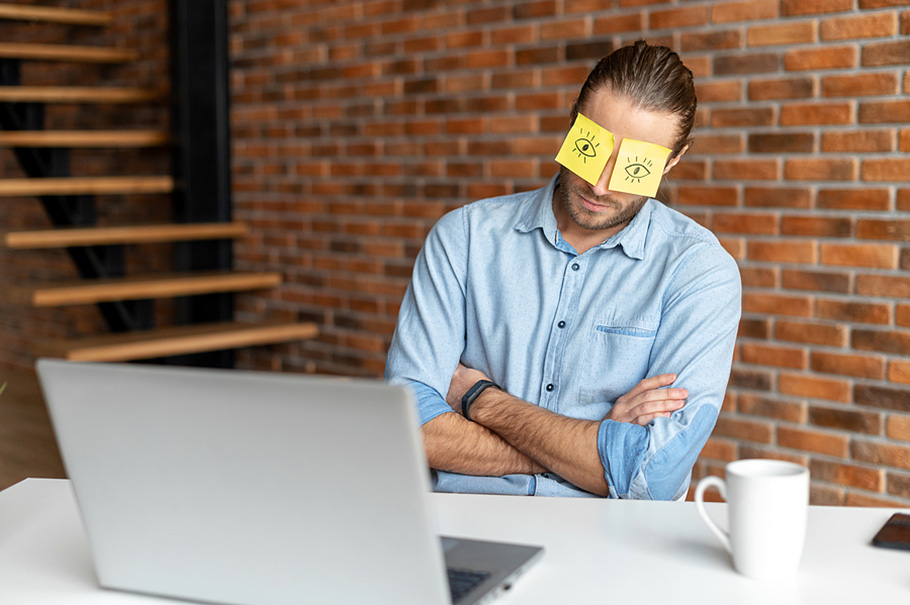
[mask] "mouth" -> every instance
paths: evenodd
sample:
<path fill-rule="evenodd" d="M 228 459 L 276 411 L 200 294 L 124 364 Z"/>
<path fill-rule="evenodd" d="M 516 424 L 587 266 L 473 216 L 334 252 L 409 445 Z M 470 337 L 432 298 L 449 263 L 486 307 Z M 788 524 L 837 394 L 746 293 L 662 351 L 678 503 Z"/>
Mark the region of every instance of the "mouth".
<path fill-rule="evenodd" d="M 610 205 L 595 202 L 580 194 L 577 194 L 581 204 L 586 209 L 591 212 L 599 213 L 604 212 L 610 209 Z"/>

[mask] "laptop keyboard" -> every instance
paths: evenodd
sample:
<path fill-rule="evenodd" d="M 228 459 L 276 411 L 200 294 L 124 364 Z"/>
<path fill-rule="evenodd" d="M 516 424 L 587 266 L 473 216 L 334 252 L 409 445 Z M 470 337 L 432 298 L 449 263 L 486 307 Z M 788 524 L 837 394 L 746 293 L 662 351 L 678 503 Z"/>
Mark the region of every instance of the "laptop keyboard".
<path fill-rule="evenodd" d="M 451 596 L 453 603 L 457 603 L 463 597 L 485 580 L 491 576 L 491 573 L 464 569 L 447 568 Z"/>

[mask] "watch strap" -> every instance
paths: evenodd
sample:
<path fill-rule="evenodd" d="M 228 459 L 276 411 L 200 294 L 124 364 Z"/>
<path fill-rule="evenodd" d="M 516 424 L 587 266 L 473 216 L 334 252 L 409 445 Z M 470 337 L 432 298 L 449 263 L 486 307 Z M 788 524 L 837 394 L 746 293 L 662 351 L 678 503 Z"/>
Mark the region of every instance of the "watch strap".
<path fill-rule="evenodd" d="M 502 390 L 502 387 L 489 380 L 479 380 L 466 392 L 462 398 L 462 414 L 467 420 L 471 420 L 469 413 L 470 406 L 477 397 L 488 387 L 493 387 Z"/>

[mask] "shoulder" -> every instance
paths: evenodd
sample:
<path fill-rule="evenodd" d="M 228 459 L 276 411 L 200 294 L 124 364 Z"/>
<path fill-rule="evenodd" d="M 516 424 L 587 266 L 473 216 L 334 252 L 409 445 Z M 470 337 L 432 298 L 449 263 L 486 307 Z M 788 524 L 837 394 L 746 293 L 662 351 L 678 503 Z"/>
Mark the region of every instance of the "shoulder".
<path fill-rule="evenodd" d="M 447 234 L 461 233 L 466 236 L 483 232 L 504 231 L 511 231 L 519 222 L 535 213 L 540 190 L 533 190 L 479 200 L 467 204 L 449 212 L 438 221 L 432 230 Z"/>

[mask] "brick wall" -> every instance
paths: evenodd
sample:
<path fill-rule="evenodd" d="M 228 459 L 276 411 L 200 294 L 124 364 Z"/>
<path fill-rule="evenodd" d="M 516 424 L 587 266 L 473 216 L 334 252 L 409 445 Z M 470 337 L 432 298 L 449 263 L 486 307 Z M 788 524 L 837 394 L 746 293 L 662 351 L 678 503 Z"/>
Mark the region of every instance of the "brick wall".
<path fill-rule="evenodd" d="M 720 422 L 697 465 L 696 475 L 720 472 L 725 461 L 750 456 L 782 457 L 808 465 L 813 473 L 812 502 L 849 505 L 910 504 L 910 155 L 910 101 L 910 0 L 750 0 L 725 2 L 638 0 L 439 1 L 435 0 L 232 0 L 231 14 L 233 171 L 236 217 L 251 223 L 255 234 L 236 245 L 238 269 L 281 270 L 288 283 L 272 292 L 239 297 L 240 315 L 312 318 L 323 327 L 319 340 L 245 352 L 240 362 L 247 367 L 379 376 L 412 263 L 429 228 L 444 212 L 475 199 L 539 187 L 557 170 L 552 158 L 568 126 L 568 111 L 580 84 L 598 57 L 639 37 L 676 47 L 696 74 L 700 102 L 695 145 L 665 185 L 660 197 L 715 231 L 740 264 L 744 287 L 744 314 L 730 387 Z"/>

